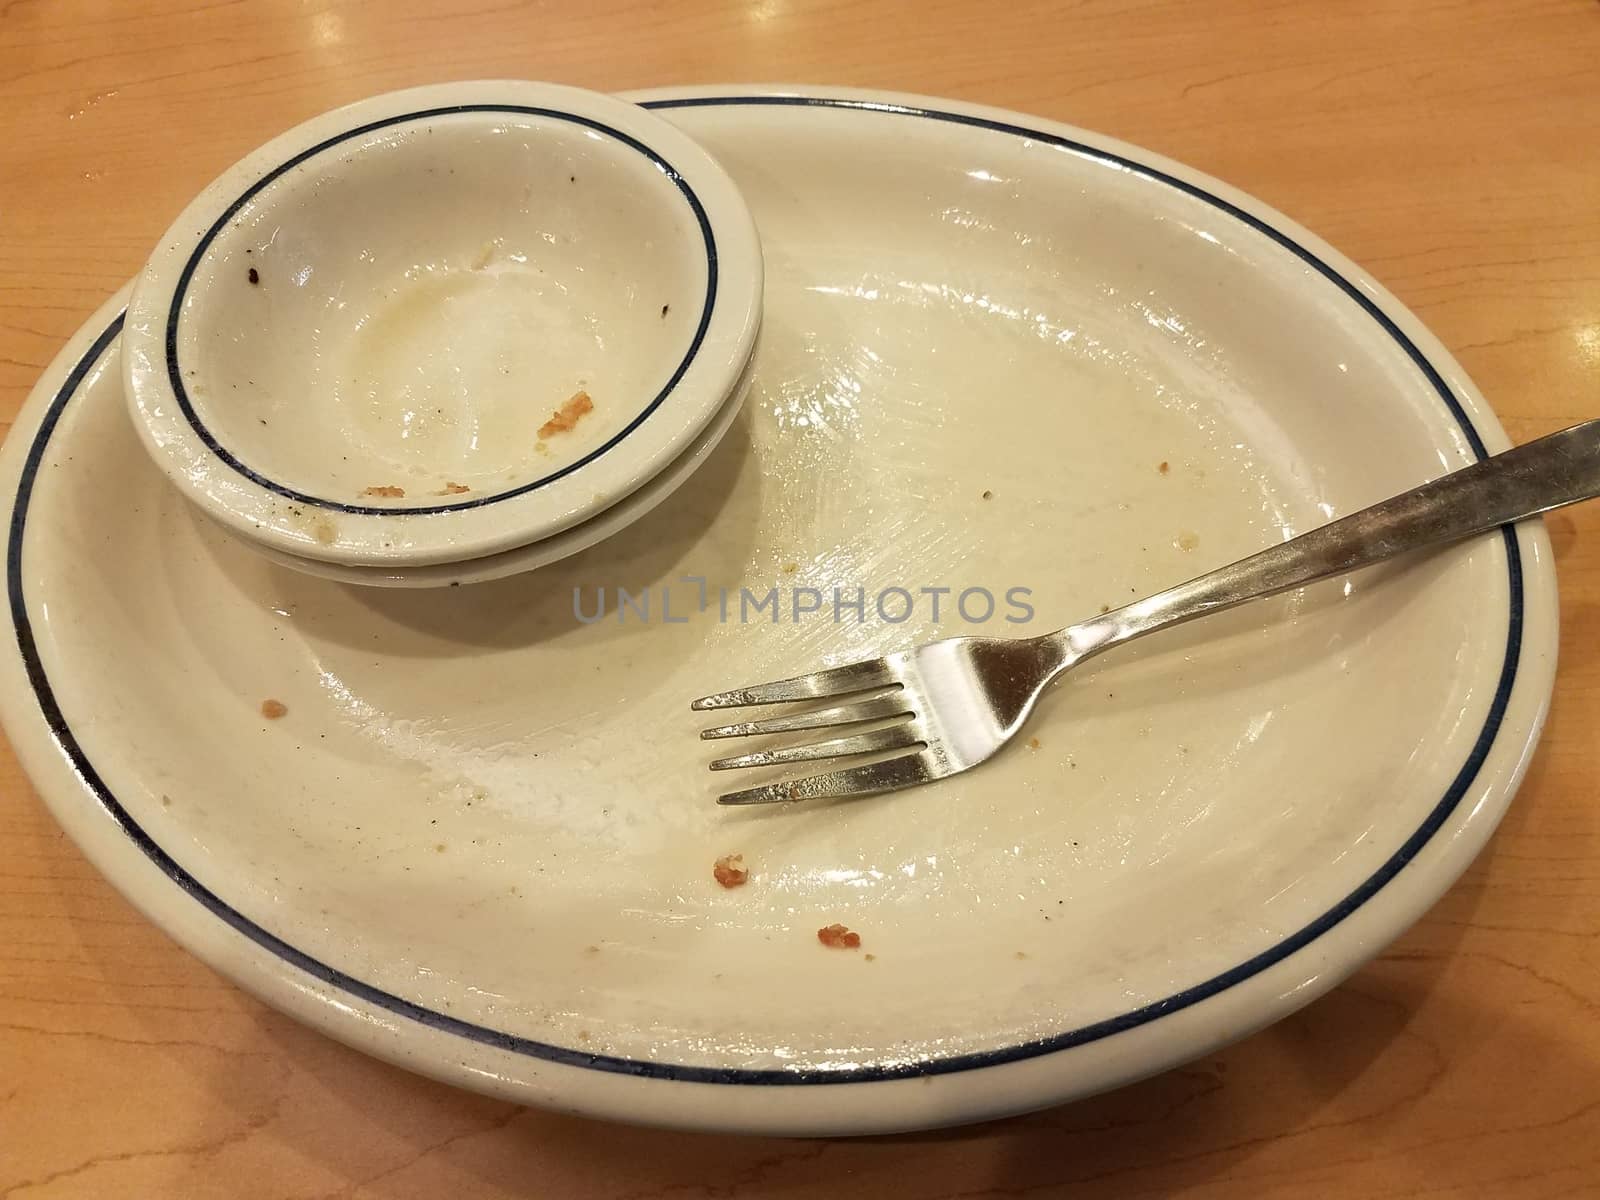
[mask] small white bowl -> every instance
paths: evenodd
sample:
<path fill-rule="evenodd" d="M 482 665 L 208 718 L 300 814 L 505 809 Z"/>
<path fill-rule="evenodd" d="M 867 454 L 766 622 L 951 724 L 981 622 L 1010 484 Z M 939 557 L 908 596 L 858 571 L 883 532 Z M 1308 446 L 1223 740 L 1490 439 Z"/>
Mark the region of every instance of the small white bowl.
<path fill-rule="evenodd" d="M 169 230 L 136 284 L 126 321 L 124 368 L 133 420 L 156 463 L 199 508 L 260 546 L 306 559 L 394 568 L 454 562 L 527 546 L 596 517 L 682 457 L 722 408 L 749 362 L 760 318 L 762 263 L 757 231 L 738 191 L 715 161 L 671 124 L 624 100 L 555 85 L 509 81 L 448 84 L 380 96 L 310 120 L 255 151 L 205 190 Z"/>

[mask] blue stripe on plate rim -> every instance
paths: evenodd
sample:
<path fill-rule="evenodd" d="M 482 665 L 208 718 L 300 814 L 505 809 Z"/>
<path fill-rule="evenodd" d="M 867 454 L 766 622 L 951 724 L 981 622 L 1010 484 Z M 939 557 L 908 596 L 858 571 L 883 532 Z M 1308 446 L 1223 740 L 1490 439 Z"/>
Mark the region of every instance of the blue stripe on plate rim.
<path fill-rule="evenodd" d="M 346 130 L 298 153 L 262 176 L 227 207 L 202 237 L 181 271 L 168 313 L 165 349 L 168 381 L 182 415 L 206 447 L 223 463 L 255 484 L 298 503 L 355 515 L 428 515 L 480 508 L 533 492 L 582 469 L 621 443 L 666 401 L 701 350 L 713 313 L 719 277 L 718 253 L 710 221 L 697 194 L 677 170 L 655 150 L 634 137 L 593 118 L 543 107 L 484 103 L 437 107 L 383 118 Z M 214 238 L 247 203 L 277 179 L 312 158 L 352 138 L 397 125 L 471 113 L 501 113 L 569 121 L 608 136 L 647 157 L 680 191 L 693 213 L 703 238 L 707 269 L 706 297 L 690 346 L 666 383 L 638 415 L 616 434 L 582 458 L 531 482 L 500 492 L 451 503 L 404 507 L 354 504 L 315 496 L 279 483 L 248 466 L 218 440 L 196 412 L 183 380 L 178 343 L 178 329 L 183 306 L 195 271 Z"/>
<path fill-rule="evenodd" d="M 805 1085 L 859 1083 L 948 1074 L 995 1066 L 1061 1051 L 1142 1026 L 1219 994 L 1288 958 L 1346 919 L 1384 887 L 1422 850 L 1450 817 L 1476 777 L 1500 729 L 1517 675 L 1524 621 L 1523 568 L 1514 528 L 1501 529 L 1507 558 L 1509 618 L 1504 662 L 1483 726 L 1445 794 L 1418 827 L 1382 865 L 1336 905 L 1283 940 L 1234 967 L 1165 998 L 1079 1028 L 1016 1045 L 937 1059 L 832 1069 L 735 1069 L 663 1063 L 586 1052 L 500 1031 L 426 1008 L 355 978 L 303 952 L 244 916 L 187 872 L 133 819 L 100 777 L 60 710 L 37 650 L 24 595 L 22 560 L 28 505 L 45 449 L 67 403 L 121 330 L 123 316 L 117 316 L 74 367 L 50 405 L 31 446 L 19 482 L 7 549 L 7 586 L 18 645 L 31 685 L 53 737 L 107 812 L 146 857 L 188 895 L 229 926 L 287 964 L 367 1004 L 441 1032 L 496 1049 L 560 1064 L 631 1076 L 728 1085 Z M 876 102 L 816 97 L 759 95 L 680 98 L 648 102 L 653 108 L 749 105 L 788 105 L 854 109 L 961 124 L 1035 140 L 1113 163 L 1177 188 L 1236 217 L 1304 260 L 1349 296 L 1396 341 L 1431 383 L 1480 459 L 1488 454 L 1468 415 L 1433 365 L 1380 308 L 1351 282 L 1279 230 L 1200 187 L 1121 156 L 1051 133 L 963 113 Z"/>

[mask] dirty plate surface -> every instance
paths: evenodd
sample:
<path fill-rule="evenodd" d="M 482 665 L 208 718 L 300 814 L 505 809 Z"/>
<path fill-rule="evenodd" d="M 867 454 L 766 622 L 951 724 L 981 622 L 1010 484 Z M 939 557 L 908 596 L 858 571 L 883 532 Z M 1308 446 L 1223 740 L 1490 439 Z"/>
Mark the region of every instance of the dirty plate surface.
<path fill-rule="evenodd" d="M 1213 1049 L 1320 995 L 1417 918 L 1471 860 L 1508 804 L 1540 725 L 1552 680 L 1556 617 L 1548 548 L 1538 525 L 1252 607 L 1109 654 L 1048 696 L 1021 746 L 972 774 L 871 801 L 743 812 L 718 808 L 690 697 L 963 630 L 1039 632 L 1227 561 L 1506 445 L 1493 417 L 1436 340 L 1351 264 L 1247 196 L 1132 148 L 1033 118 L 935 101 L 852 93 L 775 97 L 733 91 L 655 94 L 656 109 L 703 142 L 743 188 L 763 234 L 769 286 L 756 382 L 743 413 L 688 486 L 615 538 L 549 568 L 505 581 L 434 592 L 352 588 L 273 566 L 190 512 L 140 451 L 118 390 L 113 308 L 88 325 L 42 382 L 4 451 L 14 646 L 0 677 L 6 727 L 42 795 L 101 870 L 176 939 L 273 1004 L 353 1045 L 449 1081 L 528 1102 L 671 1125 L 804 1133 L 877 1131 L 980 1119 L 1110 1087 Z M 826 948 L 816 931 L 837 922 L 860 934 L 859 949 Z M 712 864 L 740 853 L 749 881 L 724 889 Z"/>

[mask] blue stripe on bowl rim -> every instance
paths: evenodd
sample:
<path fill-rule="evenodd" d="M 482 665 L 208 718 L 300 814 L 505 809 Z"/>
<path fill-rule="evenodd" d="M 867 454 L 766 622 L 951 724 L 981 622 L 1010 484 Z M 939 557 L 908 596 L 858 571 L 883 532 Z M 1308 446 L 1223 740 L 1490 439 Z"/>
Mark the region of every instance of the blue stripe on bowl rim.
<path fill-rule="evenodd" d="M 1452 815 L 1476 777 L 1501 728 L 1518 671 L 1524 623 L 1523 561 L 1513 526 L 1500 529 L 1507 557 L 1508 627 L 1504 661 L 1485 719 L 1468 755 L 1442 797 L 1416 829 L 1388 859 L 1337 904 L 1281 941 L 1230 969 L 1162 999 L 1081 1027 L 1011 1046 L 937 1059 L 831 1069 L 740 1069 L 673 1064 L 592 1053 L 507 1033 L 424 1007 L 358 979 L 305 953 L 241 914 L 180 866 L 117 800 L 84 751 L 56 701 L 36 645 L 23 589 L 23 549 L 28 506 L 45 449 L 67 403 L 121 330 L 123 317 L 117 316 L 75 366 L 53 400 L 30 447 L 19 482 L 7 548 L 7 586 L 19 650 L 41 711 L 56 741 L 110 817 L 157 868 L 218 919 L 288 965 L 366 1004 L 441 1032 L 495 1049 L 564 1065 L 638 1077 L 729 1085 L 820 1085 L 871 1082 L 949 1074 L 995 1066 L 1061 1051 L 1131 1030 L 1219 995 L 1304 949 L 1363 906 L 1416 857 Z M 1467 413 L 1433 365 L 1387 315 L 1355 285 L 1282 232 L 1202 188 L 1123 157 L 1055 134 L 971 115 L 910 106 L 818 97 L 757 95 L 684 98 L 649 102 L 655 108 L 748 105 L 800 105 L 862 110 L 962 124 L 1031 139 L 1095 157 L 1171 185 L 1234 216 L 1295 254 L 1342 290 L 1382 327 L 1424 374 L 1462 430 L 1478 459 L 1488 454 Z"/>
<path fill-rule="evenodd" d="M 263 175 L 233 201 L 205 232 L 180 273 L 168 311 L 165 350 L 168 381 L 184 419 L 210 452 L 231 469 L 261 487 L 297 503 L 352 515 L 402 516 L 439 514 L 481 508 L 536 491 L 578 471 L 619 445 L 669 398 L 701 350 L 711 321 L 719 282 L 719 256 L 709 217 L 691 185 L 660 153 L 638 139 L 593 118 L 546 107 L 481 103 L 434 107 L 375 120 L 334 135 L 298 153 Z M 222 443 L 197 414 L 184 382 L 178 344 L 179 323 L 192 278 L 214 239 L 244 206 L 280 177 L 314 157 L 350 139 L 393 126 L 474 113 L 496 113 L 552 119 L 579 125 L 611 138 L 644 156 L 675 185 L 692 211 L 703 240 L 707 272 L 706 295 L 692 340 L 685 354 L 663 387 L 622 430 L 580 459 L 538 479 L 507 490 L 457 502 L 414 506 L 384 506 L 349 503 L 312 495 L 278 482 L 247 465 Z"/>

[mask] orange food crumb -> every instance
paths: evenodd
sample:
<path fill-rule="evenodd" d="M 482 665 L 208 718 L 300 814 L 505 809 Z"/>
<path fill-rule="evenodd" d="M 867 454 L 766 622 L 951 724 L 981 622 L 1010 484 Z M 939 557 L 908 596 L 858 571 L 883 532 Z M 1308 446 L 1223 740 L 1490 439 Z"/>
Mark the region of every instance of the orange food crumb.
<path fill-rule="evenodd" d="M 392 498 L 403 498 L 405 494 L 404 488 L 394 485 L 376 485 L 365 488 L 361 494 L 365 496 Z"/>
<path fill-rule="evenodd" d="M 818 941 L 829 948 L 846 948 L 855 949 L 860 947 L 861 943 L 860 935 L 841 924 L 836 923 L 817 930 Z"/>
<path fill-rule="evenodd" d="M 442 495 L 447 495 L 462 494 L 470 491 L 470 487 L 452 482 L 446 482 L 445 487 L 435 494 Z"/>
<path fill-rule="evenodd" d="M 270 698 L 262 701 L 260 708 L 261 715 L 267 719 L 272 720 L 280 719 L 287 714 L 288 710 L 286 706 L 278 700 Z"/>
<path fill-rule="evenodd" d="M 1169 473 L 1170 467 L 1168 461 L 1161 461 L 1158 467 L 1159 473 L 1164 475 Z"/>
<path fill-rule="evenodd" d="M 747 883 L 749 872 L 742 866 L 743 860 L 742 854 L 732 854 L 719 857 L 714 864 L 713 877 L 722 887 L 730 889 Z"/>
<path fill-rule="evenodd" d="M 555 434 L 572 430 L 582 417 L 593 410 L 593 402 L 586 391 L 580 390 L 570 398 L 539 428 L 537 436 L 542 440 Z"/>
<path fill-rule="evenodd" d="M 1030 749 L 1035 750 L 1039 750 L 1041 743 L 1037 737 L 1031 737 L 1027 744 Z"/>

